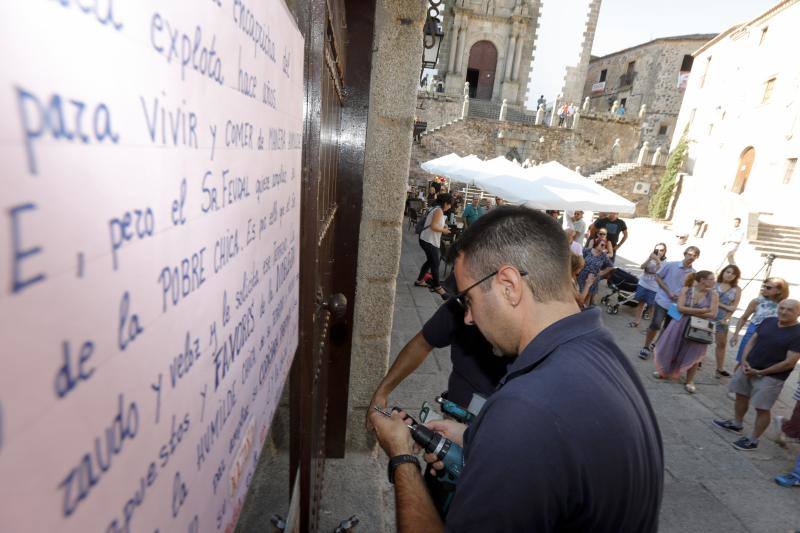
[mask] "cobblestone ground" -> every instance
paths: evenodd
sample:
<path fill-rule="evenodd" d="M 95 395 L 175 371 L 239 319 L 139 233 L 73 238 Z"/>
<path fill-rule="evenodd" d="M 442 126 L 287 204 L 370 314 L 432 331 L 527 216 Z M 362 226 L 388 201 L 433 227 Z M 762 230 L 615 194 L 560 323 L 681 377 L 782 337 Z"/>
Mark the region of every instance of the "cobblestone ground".
<path fill-rule="evenodd" d="M 703 367 L 696 380 L 697 394 L 687 394 L 681 384 L 656 382 L 650 376 L 654 368 L 652 361 L 641 361 L 636 356 L 643 341 L 643 328 L 634 329 L 627 327 L 634 308 L 623 306 L 617 315 L 603 314 L 604 322 L 638 371 L 656 411 L 664 440 L 666 471 L 660 531 L 668 533 L 694 531 L 745 532 L 792 532 L 800 528 L 800 489 L 784 489 L 772 482 L 775 475 L 790 470 L 800 449 L 798 444 L 783 448 L 767 438 L 763 438 L 756 452 L 740 452 L 731 446 L 734 435 L 712 427 L 711 419 L 732 417 L 733 402 L 727 398 L 727 380 L 714 379 L 713 346 L 709 348 Z M 392 358 L 415 335 L 441 302 L 438 296 L 412 284 L 424 257 L 411 230 L 407 229 L 404 238 L 400 275 L 398 279 L 392 342 Z M 435 351 L 417 371 L 400 386 L 391 399 L 393 403 L 417 412 L 423 400 L 431 401 L 445 389 L 450 368 L 449 349 Z M 634 265 L 644 260 L 656 241 L 663 240 L 669 245 L 670 259 L 679 259 L 682 246 L 677 246 L 673 237 L 645 219 L 630 222 L 631 237 L 619 254 L 617 266 L 636 272 Z M 796 371 L 788 380 L 773 414 L 788 415 L 795 402 L 790 398 L 798 381 Z M 697 241 L 704 253 L 696 266 L 716 271 L 720 256 L 713 242 Z M 760 258 L 743 255 L 741 265 L 746 276 L 752 276 L 761 264 Z M 755 281 L 744 293 L 742 308 L 755 293 Z M 786 272 L 797 272 L 796 265 L 786 264 L 775 267 Z M 753 416 L 750 412 L 744 421 L 746 432 L 752 427 Z M 387 495 L 387 516 L 392 512 L 390 491 Z M 732 368 L 733 353 L 729 353 L 727 367 Z M 795 285 L 792 291 L 797 298 L 800 293 Z"/>

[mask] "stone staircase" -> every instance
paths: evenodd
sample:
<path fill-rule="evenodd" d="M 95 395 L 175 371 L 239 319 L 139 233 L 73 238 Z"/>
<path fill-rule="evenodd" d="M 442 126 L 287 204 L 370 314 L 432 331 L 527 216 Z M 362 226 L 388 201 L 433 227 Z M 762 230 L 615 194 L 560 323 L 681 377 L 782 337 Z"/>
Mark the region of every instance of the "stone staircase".
<path fill-rule="evenodd" d="M 480 118 L 494 120 L 499 120 L 500 113 L 502 105 L 497 103 L 486 100 L 470 99 L 468 114 L 469 118 Z M 526 113 L 523 110 L 507 107 L 506 112 L 506 121 L 529 124 L 535 124 L 535 115 Z"/>
<path fill-rule="evenodd" d="M 773 253 L 777 258 L 795 260 L 800 260 L 800 228 L 791 226 L 785 226 L 768 224 L 760 222 L 758 228 L 757 239 L 749 241 L 750 245 L 763 256 Z"/>
<path fill-rule="evenodd" d="M 638 163 L 632 162 L 634 163 L 618 163 L 592 174 L 588 176 L 588 179 L 598 183 L 602 183 L 616 176 L 629 171 L 639 166 Z"/>

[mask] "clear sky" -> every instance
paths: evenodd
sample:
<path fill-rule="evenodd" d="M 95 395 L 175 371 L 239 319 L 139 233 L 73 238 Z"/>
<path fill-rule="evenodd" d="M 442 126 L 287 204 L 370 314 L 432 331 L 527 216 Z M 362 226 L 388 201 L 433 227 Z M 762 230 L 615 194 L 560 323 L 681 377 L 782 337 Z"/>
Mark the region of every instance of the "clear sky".
<path fill-rule="evenodd" d="M 779 0 L 603 0 L 592 50 L 593 55 L 603 55 L 660 37 L 697 33 L 719 33 L 731 26 L 751 19 L 776 4 Z M 533 107 L 530 102 L 536 100 L 539 94 L 543 94 L 551 102 L 562 88 L 566 66 L 577 64 L 585 19 L 583 14 L 587 12 L 589 0 L 544 0 L 535 50 L 531 82 L 529 86 L 529 107 Z"/>

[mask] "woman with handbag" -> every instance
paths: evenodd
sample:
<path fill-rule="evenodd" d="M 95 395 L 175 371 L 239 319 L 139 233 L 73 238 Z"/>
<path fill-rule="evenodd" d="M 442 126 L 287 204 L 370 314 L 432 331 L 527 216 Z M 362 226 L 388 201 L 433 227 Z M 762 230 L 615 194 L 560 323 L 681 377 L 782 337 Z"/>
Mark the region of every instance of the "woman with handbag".
<path fill-rule="evenodd" d="M 705 355 L 707 347 L 713 340 L 713 321 L 717 314 L 719 300 L 718 293 L 714 290 L 716 279 L 713 272 L 703 270 L 687 276 L 684 287 L 680 291 L 677 303 L 677 311 L 682 315 L 680 319 L 671 321 L 658 340 L 654 349 L 654 359 L 657 370 L 653 375 L 658 379 L 676 379 L 682 371 L 686 371 L 685 390 L 693 394 L 696 390 L 693 380 L 697 370 L 697 365 Z"/>

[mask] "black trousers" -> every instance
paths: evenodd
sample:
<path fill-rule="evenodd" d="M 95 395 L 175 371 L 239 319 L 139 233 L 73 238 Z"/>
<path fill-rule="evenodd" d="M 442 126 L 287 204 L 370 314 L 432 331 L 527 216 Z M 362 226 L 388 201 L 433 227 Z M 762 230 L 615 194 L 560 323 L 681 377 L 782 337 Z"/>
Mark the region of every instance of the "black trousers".
<path fill-rule="evenodd" d="M 428 270 L 430 270 L 432 278 L 431 282 L 431 286 L 435 288 L 440 286 L 439 272 L 440 260 L 440 249 L 434 245 L 420 239 L 419 243 L 425 254 L 427 259 L 421 267 L 418 277 L 418 281 L 422 280 Z"/>

